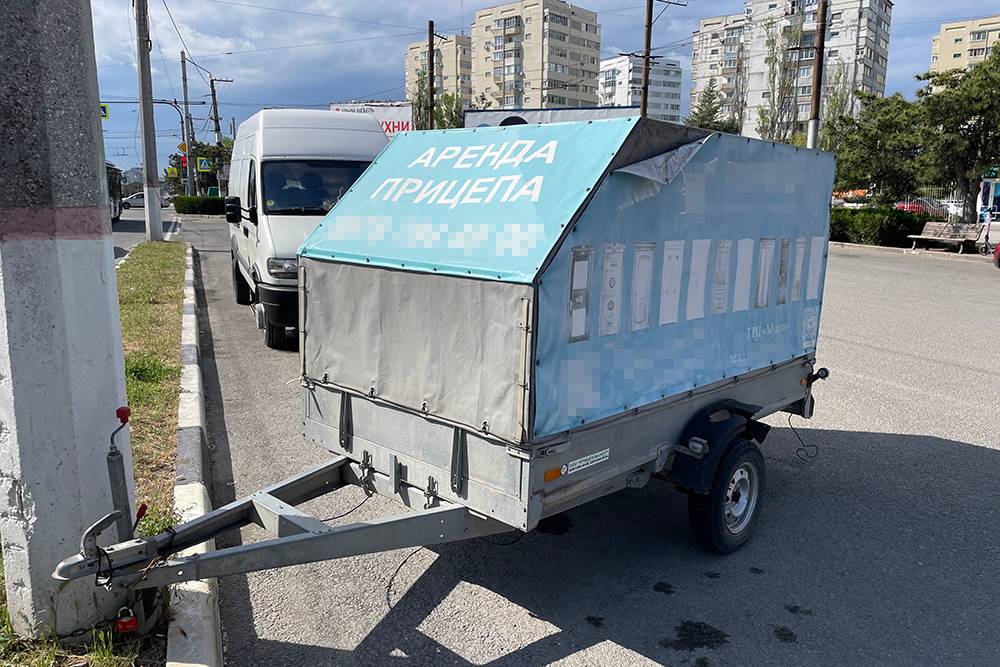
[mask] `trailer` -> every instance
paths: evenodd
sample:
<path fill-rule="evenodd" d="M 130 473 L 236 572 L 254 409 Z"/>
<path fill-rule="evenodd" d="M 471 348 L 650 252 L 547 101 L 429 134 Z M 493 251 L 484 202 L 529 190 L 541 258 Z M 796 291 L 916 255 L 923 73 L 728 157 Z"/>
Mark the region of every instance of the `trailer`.
<path fill-rule="evenodd" d="M 631 117 L 580 122 L 401 133 L 390 143 L 299 249 L 299 345 L 305 440 L 330 452 L 330 461 L 159 535 L 101 547 L 101 533 L 115 523 L 116 511 L 101 519 L 82 537 L 81 552 L 60 563 L 53 576 L 63 579 L 97 575 L 109 585 L 142 588 L 537 527 L 540 520 L 658 476 L 687 493 L 691 526 L 698 540 L 720 552 L 736 551 L 748 540 L 760 515 L 766 473 L 760 448 L 769 430 L 762 417 L 783 411 L 809 418 L 813 412 L 812 384 L 828 375 L 814 364 L 826 263 L 834 157 L 827 153 Z M 400 514 L 375 521 L 333 526 L 295 507 L 347 484 L 388 497 L 403 506 Z M 271 532 L 272 539 L 185 557 L 176 553 L 253 522 Z"/>

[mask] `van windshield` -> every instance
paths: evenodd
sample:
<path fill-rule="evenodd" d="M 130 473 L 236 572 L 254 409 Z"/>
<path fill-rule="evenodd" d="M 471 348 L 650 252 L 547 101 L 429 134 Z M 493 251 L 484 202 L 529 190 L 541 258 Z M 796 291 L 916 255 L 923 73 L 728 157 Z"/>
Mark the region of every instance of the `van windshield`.
<path fill-rule="evenodd" d="M 264 212 L 270 215 L 325 215 L 353 184 L 370 163 L 362 161 L 314 160 L 265 161 L 262 166 Z"/>

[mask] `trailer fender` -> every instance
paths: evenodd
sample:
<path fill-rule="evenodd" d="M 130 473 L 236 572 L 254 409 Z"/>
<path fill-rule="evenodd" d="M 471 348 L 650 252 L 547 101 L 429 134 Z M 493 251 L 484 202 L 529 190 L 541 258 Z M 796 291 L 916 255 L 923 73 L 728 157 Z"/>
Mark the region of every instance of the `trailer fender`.
<path fill-rule="evenodd" d="M 706 495 L 711 488 L 719 462 L 737 437 L 747 438 L 762 444 L 771 427 L 753 419 L 753 415 L 759 411 L 759 407 L 732 401 L 723 401 L 700 411 L 687 424 L 676 447 L 671 468 L 666 478 L 684 490 Z"/>

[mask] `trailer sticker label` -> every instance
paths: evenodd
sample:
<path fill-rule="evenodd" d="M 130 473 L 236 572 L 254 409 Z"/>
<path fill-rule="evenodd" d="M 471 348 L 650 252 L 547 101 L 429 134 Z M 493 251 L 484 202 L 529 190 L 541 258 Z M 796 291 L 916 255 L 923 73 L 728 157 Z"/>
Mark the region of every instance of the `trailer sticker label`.
<path fill-rule="evenodd" d="M 678 322 L 680 290 L 685 241 L 681 240 L 674 240 L 665 242 L 663 254 L 663 262 L 661 274 L 661 287 L 659 321 L 661 326 Z"/>
<path fill-rule="evenodd" d="M 809 269 L 807 287 L 807 300 L 811 300 L 818 299 L 819 295 L 820 278 L 823 265 L 823 261 L 826 249 L 826 238 L 821 236 L 814 236 L 811 241 Z"/>
<path fill-rule="evenodd" d="M 572 474 L 586 468 L 608 460 L 610 457 L 610 449 L 606 449 L 570 462 L 564 465 L 562 470 L 563 474 Z"/>
<path fill-rule="evenodd" d="M 751 280 L 753 265 L 754 243 L 753 239 L 743 238 L 737 242 L 737 264 L 732 312 L 744 311 L 748 309 L 750 296 Z"/>
<path fill-rule="evenodd" d="M 617 335 L 620 331 L 620 313 L 622 290 L 623 264 L 625 245 L 621 244 L 609 244 L 604 246 L 603 261 L 603 277 L 601 295 L 601 306 L 599 326 L 599 336 Z"/>
<path fill-rule="evenodd" d="M 706 278 L 711 239 L 697 239 L 692 241 L 692 256 L 687 290 L 686 321 L 704 318 L 705 308 Z"/>

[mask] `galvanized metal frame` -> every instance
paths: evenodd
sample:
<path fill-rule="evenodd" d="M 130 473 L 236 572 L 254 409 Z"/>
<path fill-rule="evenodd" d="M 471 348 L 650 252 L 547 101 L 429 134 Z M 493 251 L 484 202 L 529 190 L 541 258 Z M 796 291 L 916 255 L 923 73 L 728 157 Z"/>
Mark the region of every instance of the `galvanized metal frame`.
<path fill-rule="evenodd" d="M 102 577 L 110 587 L 137 589 L 154 588 L 174 583 L 289 566 L 413 546 L 435 544 L 508 531 L 510 526 L 478 514 L 461 505 L 446 503 L 420 489 L 401 486 L 395 496 L 408 506 L 423 504 L 422 510 L 380 519 L 334 527 L 298 509 L 297 505 L 347 485 L 359 485 L 370 494 L 392 495 L 389 477 L 341 455 L 327 462 L 236 501 L 159 535 L 131 540 L 101 549 L 97 544 L 97 536 L 117 519 L 116 512 L 105 516 L 86 532 L 81 541 L 81 552 L 59 564 L 52 576 L 65 580 L 89 576 Z M 254 523 L 274 535 L 274 539 L 183 557 L 169 558 L 174 554 L 204 542 L 226 531 L 236 529 Z"/>

